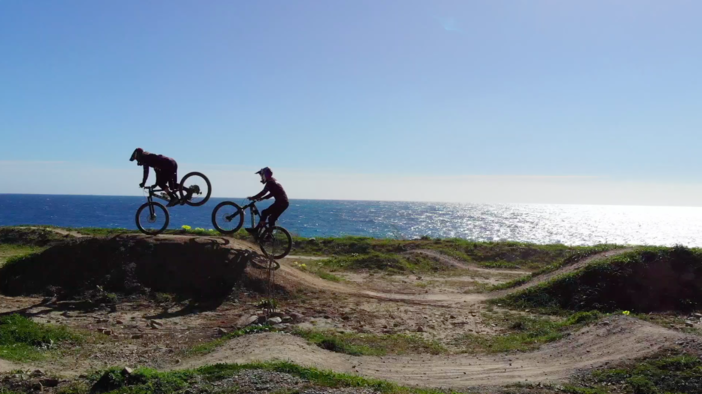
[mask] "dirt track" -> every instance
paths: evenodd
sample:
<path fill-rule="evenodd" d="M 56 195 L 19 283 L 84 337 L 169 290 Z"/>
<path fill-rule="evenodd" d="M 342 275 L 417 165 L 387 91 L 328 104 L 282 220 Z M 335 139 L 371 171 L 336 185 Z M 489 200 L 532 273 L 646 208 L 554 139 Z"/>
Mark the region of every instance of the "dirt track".
<path fill-rule="evenodd" d="M 563 382 L 579 370 L 600 366 L 606 363 L 632 359 L 652 354 L 661 348 L 673 345 L 681 341 L 699 343 L 697 338 L 632 318 L 617 316 L 604 323 L 587 327 L 557 342 L 546 345 L 534 352 L 513 354 L 481 355 L 466 354 L 393 356 L 383 357 L 355 357 L 323 350 L 296 336 L 276 333 L 250 335 L 232 340 L 208 355 L 184 361 L 173 368 L 188 368 L 217 363 L 287 360 L 301 365 L 389 380 L 405 385 L 432 387 L 464 388 L 485 385 L 503 385 L 521 382 Z M 427 308 L 458 311 L 481 307 L 482 301 L 533 286 L 565 273 L 570 272 L 607 257 L 627 252 L 632 249 L 623 249 L 599 254 L 549 274 L 537 277 L 518 288 L 500 292 L 476 294 L 439 294 L 430 292 L 419 294 L 401 294 L 363 289 L 362 284 L 331 282 L 295 268 L 283 261 L 275 280 L 296 284 L 296 286 L 349 297 L 349 303 L 363 299 L 375 304 L 400 303 L 403 307 L 418 308 L 419 314 Z M 118 237 L 150 238 L 157 242 L 161 239 L 171 242 L 217 242 L 224 248 L 258 250 L 257 246 L 245 241 L 219 237 L 195 237 L 183 235 L 169 235 L 154 237 L 135 235 L 122 235 Z M 16 365 L 0 359 L 0 372 L 16 369 Z M 185 315 L 178 324 L 189 324 Z M 433 258 L 452 259 L 439 254 Z"/>
<path fill-rule="evenodd" d="M 297 337 L 284 334 L 260 334 L 233 340 L 214 353 L 188 363 L 183 367 L 192 367 L 225 362 L 242 362 L 284 360 L 307 366 L 385 379 L 406 385 L 459 388 L 487 385 L 503 385 L 521 382 L 559 382 L 567 380 L 577 370 L 595 367 L 611 362 L 631 359 L 651 354 L 664 347 L 674 345 L 676 341 L 687 339 L 685 335 L 634 319 L 621 316 L 610 320 L 607 325 L 602 324 L 582 329 L 566 339 L 547 345 L 536 352 L 505 355 L 462 355 L 440 356 L 423 355 L 378 357 L 356 357 L 325 351 Z"/>

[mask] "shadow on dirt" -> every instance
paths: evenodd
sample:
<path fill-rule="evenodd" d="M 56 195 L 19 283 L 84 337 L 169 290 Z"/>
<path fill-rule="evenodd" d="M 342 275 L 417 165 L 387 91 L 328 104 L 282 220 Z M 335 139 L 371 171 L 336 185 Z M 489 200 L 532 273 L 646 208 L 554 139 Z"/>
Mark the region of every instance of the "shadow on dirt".
<path fill-rule="evenodd" d="M 109 298 L 114 293 L 125 295 L 163 293 L 171 294 L 180 299 L 189 299 L 206 304 L 192 306 L 202 311 L 208 304 L 219 305 L 237 287 L 261 293 L 267 289 L 264 279 L 247 273 L 246 267 L 251 260 L 258 257 L 257 253 L 247 250 L 228 249 L 218 240 L 189 238 L 178 239 L 114 237 L 110 238 L 89 238 L 70 241 L 53 246 L 42 252 L 10 261 L 0 269 L 0 293 L 10 296 L 35 295 L 55 296 L 58 300 L 89 298 L 96 302 L 96 292 Z M 66 305 L 70 309 L 84 309 L 79 307 Z M 108 298 L 103 303 L 110 303 Z"/>

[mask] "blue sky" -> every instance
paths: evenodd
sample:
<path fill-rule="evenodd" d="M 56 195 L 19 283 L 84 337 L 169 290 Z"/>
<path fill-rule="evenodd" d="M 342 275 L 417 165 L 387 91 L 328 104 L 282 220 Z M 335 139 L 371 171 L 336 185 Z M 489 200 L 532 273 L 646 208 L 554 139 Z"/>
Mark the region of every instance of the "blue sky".
<path fill-rule="evenodd" d="M 523 202 L 632 203 L 702 205 L 699 150 L 702 142 L 702 53 L 700 49 L 702 3 L 694 1 L 574 1 L 552 0 L 508 1 L 193 1 L 0 1 L 0 192 L 139 194 L 140 170 L 126 160 L 136 146 L 177 158 L 182 172 L 198 169 L 214 175 L 216 195 L 237 196 L 252 194 L 259 187 L 253 172 L 263 166 L 271 166 L 294 197 Z"/>

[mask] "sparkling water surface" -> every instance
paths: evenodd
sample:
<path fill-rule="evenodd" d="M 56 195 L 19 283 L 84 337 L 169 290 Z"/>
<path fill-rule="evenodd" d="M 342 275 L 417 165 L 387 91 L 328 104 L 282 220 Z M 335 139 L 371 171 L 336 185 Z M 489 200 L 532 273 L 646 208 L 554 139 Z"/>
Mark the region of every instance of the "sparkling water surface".
<path fill-rule="evenodd" d="M 570 245 L 591 245 L 600 243 L 702 246 L 702 207 L 662 207 L 516 204 L 465 204 L 410 202 L 291 200 L 290 206 L 278 222 L 295 234 L 308 237 L 351 235 L 379 237 L 414 238 L 425 235 L 433 237 L 454 237 L 484 241 L 515 241 L 539 243 L 560 243 Z M 142 197 L 32 195 L 0 194 L 0 225 L 39 224 L 73 227 L 98 227 L 135 229 L 135 211 L 146 200 Z M 220 201 L 231 200 L 244 205 L 246 200 L 213 198 L 202 207 L 179 206 L 170 209 L 172 230 L 186 225 L 211 229 L 211 211 Z M 261 203 L 259 208 L 265 208 L 268 203 Z"/>

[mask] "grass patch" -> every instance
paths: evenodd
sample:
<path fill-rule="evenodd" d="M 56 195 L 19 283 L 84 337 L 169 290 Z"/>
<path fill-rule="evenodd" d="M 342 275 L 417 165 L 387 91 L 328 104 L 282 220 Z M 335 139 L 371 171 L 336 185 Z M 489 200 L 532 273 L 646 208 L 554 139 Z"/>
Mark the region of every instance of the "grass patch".
<path fill-rule="evenodd" d="M 117 394 L 127 393 L 162 394 L 177 392 L 182 392 L 198 382 L 213 383 L 229 378 L 244 370 L 262 370 L 289 374 L 307 381 L 319 387 L 340 388 L 350 387 L 367 388 L 385 394 L 434 394 L 445 393 L 442 391 L 405 388 L 389 382 L 310 368 L 303 367 L 287 362 L 270 362 L 266 363 L 236 364 L 220 364 L 202 367 L 195 370 L 164 372 L 143 368 L 137 370 L 127 377 L 117 368 L 113 368 L 99 374 L 95 374 L 90 378 L 93 382 L 91 392 L 97 392 Z"/>
<path fill-rule="evenodd" d="M 28 245 L 4 244 L 0 244 L 0 266 L 6 262 L 10 259 L 15 257 L 19 257 L 33 253 L 39 252 L 43 250 L 44 248 L 36 246 Z"/>
<path fill-rule="evenodd" d="M 604 244 L 591 247 L 585 247 L 570 253 L 569 255 L 560 261 L 543 267 L 535 272 L 502 284 L 492 286 L 489 291 L 494 291 L 508 289 L 518 287 L 528 282 L 538 276 L 553 272 L 563 267 L 571 265 L 594 255 L 616 249 L 621 248 L 620 246 L 611 244 Z"/>
<path fill-rule="evenodd" d="M 493 336 L 483 336 L 470 333 L 461 336 L 454 340 L 454 345 L 465 352 L 474 353 L 482 352 L 495 353 L 517 351 L 527 351 L 537 348 L 543 344 L 561 339 L 565 334 L 573 329 L 599 319 L 601 315 L 597 312 L 579 312 L 560 322 L 542 318 L 528 317 L 517 314 L 508 313 L 498 316 L 486 314 L 487 321 L 491 322 L 508 331 L 504 334 Z"/>
<path fill-rule="evenodd" d="M 334 257 L 330 259 L 321 261 L 320 264 L 324 268 L 332 270 L 348 270 L 352 271 L 369 270 L 373 270 L 384 271 L 394 273 L 417 272 L 437 272 L 441 270 L 451 270 L 452 268 L 436 262 L 429 258 L 421 255 L 404 255 L 389 253 L 372 252 L 365 254 Z"/>
<path fill-rule="evenodd" d="M 434 250 L 455 258 L 464 262 L 476 264 L 488 268 L 518 268 L 538 270 L 556 264 L 567 263 L 568 258 L 579 259 L 583 256 L 615 248 L 615 245 L 581 246 L 568 246 L 559 244 L 543 245 L 514 242 L 476 242 L 457 238 L 445 239 L 432 239 L 426 236 L 416 240 L 378 239 L 366 237 L 356 237 L 349 236 L 332 238 L 310 238 L 294 237 L 294 252 L 299 254 L 344 257 L 359 255 L 388 254 L 402 254 L 412 250 L 427 249 Z"/>
<path fill-rule="evenodd" d="M 617 387 L 617 392 L 641 394 L 662 394 L 666 393 L 687 394 L 698 393 L 702 391 L 702 361 L 699 357 L 675 351 L 664 351 L 651 358 L 622 366 L 617 368 L 610 368 L 596 371 L 582 379 L 584 383 L 602 392 L 608 392 L 609 387 Z"/>
<path fill-rule="evenodd" d="M 272 332 L 277 331 L 275 328 L 269 325 L 251 325 L 228 333 L 219 338 L 202 344 L 197 345 L 187 351 L 187 355 L 201 355 L 209 353 L 226 343 L 228 341 L 232 339 L 251 334 L 263 332 Z"/>
<path fill-rule="evenodd" d="M 335 352 L 358 356 L 366 355 L 371 356 L 378 356 L 422 353 L 427 354 L 441 354 L 447 351 L 442 345 L 434 341 L 429 341 L 417 336 L 402 334 L 379 335 L 373 334 L 341 333 L 330 331 L 296 330 L 295 334 L 324 349 Z"/>
<path fill-rule="evenodd" d="M 46 355 L 48 351 L 55 349 L 58 344 L 65 341 L 80 342 L 81 338 L 77 335 L 72 333 L 65 327 L 40 324 L 20 315 L 15 314 L 0 317 L 0 358 L 7 359 L 13 361 L 30 361 L 43 359 Z"/>
<path fill-rule="evenodd" d="M 635 312 L 666 311 L 672 310 L 689 311 L 699 308 L 702 297 L 702 283 L 695 278 L 702 277 L 702 250 L 682 247 L 671 248 L 646 248 L 616 256 L 591 264 L 578 271 L 557 277 L 549 281 L 491 302 L 518 308 L 535 308 L 554 313 L 560 313 L 565 310 L 597 310 L 608 312 L 619 310 L 629 310 Z"/>

